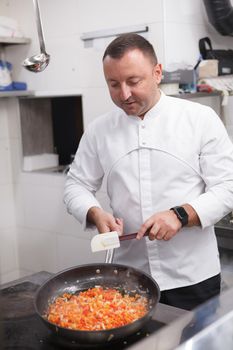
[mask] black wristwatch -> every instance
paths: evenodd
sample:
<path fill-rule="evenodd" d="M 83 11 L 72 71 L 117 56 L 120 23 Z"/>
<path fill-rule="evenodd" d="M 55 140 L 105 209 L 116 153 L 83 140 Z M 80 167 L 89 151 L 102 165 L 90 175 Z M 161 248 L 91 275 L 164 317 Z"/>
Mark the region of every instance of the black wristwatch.
<path fill-rule="evenodd" d="M 180 221 L 182 225 L 182 227 L 188 224 L 188 214 L 185 209 L 181 206 L 177 206 L 169 209 L 172 210 L 173 210 L 177 217 Z"/>

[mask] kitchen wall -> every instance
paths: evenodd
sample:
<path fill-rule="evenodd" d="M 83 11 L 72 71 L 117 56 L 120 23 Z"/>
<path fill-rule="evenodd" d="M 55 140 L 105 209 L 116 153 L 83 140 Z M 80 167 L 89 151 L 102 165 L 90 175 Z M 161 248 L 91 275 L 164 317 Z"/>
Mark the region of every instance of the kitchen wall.
<path fill-rule="evenodd" d="M 211 25 L 208 20 L 205 8 L 202 0 L 195 1 L 187 0 L 164 0 L 164 37 L 165 65 L 168 65 L 174 62 L 184 62 L 194 66 L 199 56 L 198 42 L 201 37 L 210 36 L 214 48 L 223 48 L 225 49 L 233 47 L 233 37 L 227 36 L 221 36 Z M 233 6 L 233 1 L 231 0 L 232 4 Z"/>
<path fill-rule="evenodd" d="M 14 152 L 15 139 L 17 134 L 17 128 L 15 124 L 14 113 L 10 118 L 8 114 L 8 99 L 0 100 L 0 157 L 1 161 L 0 170 L 0 279 L 3 275 L 5 280 L 10 280 L 18 277 L 18 261 L 17 238 L 17 233 L 15 219 L 15 211 L 14 190 L 13 186 L 11 157 Z"/>
<path fill-rule="evenodd" d="M 104 48 L 111 38 L 96 41 L 93 47 L 85 48 L 80 36 L 84 33 L 98 30 L 145 24 L 149 26 L 148 38 L 153 44 L 158 54 L 159 59 L 166 66 L 172 63 L 182 61 L 194 65 L 198 57 L 198 38 L 208 35 L 218 47 L 232 47 L 232 38 L 224 38 L 217 34 L 207 22 L 202 0 L 145 0 L 141 2 L 125 0 L 123 4 L 110 0 L 49 0 L 40 0 L 42 18 L 47 50 L 51 57 L 51 62 L 45 71 L 39 74 L 30 73 L 22 68 L 20 63 L 24 58 L 39 52 L 38 42 L 32 5 L 32 0 L 0 0 L 0 10 L 2 15 L 6 15 L 17 19 L 26 37 L 32 38 L 31 45 L 9 46 L 6 51 L 7 57 L 14 65 L 13 80 L 26 81 L 29 89 L 45 95 L 82 93 L 85 128 L 91 120 L 113 107 L 103 78 L 101 58 Z M 35 271 L 44 270 L 55 272 L 74 265 L 102 260 L 104 255 L 95 255 L 90 252 L 90 233 L 83 232 L 81 227 L 66 211 L 62 201 L 63 189 L 65 178 L 63 174 L 29 173 L 22 172 L 22 148 L 20 118 L 17 98 L 0 99 L 0 154 L 1 158 L 0 185 L 1 194 L 0 201 L 1 276 L 3 282 Z M 227 117 L 227 122 L 233 135 L 233 123 L 231 117 Z M 106 203 L 105 192 L 99 192 L 101 202 Z M 204 103 L 211 104 L 212 100 L 208 98 Z M 214 105 L 218 107 L 218 102 L 214 99 Z"/>

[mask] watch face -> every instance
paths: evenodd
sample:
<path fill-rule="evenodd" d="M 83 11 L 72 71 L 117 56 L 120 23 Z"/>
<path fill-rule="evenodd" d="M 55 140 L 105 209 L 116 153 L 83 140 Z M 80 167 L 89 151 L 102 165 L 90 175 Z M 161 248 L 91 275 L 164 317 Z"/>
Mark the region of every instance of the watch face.
<path fill-rule="evenodd" d="M 182 216 L 180 217 L 186 217 L 187 215 L 186 211 L 185 210 L 183 207 L 177 207 L 176 209 L 179 214 L 180 215 Z"/>
<path fill-rule="evenodd" d="M 175 207 L 170 209 L 173 210 L 177 216 L 178 218 L 181 222 L 182 226 L 184 226 L 188 224 L 188 215 L 186 211 L 183 207 Z"/>

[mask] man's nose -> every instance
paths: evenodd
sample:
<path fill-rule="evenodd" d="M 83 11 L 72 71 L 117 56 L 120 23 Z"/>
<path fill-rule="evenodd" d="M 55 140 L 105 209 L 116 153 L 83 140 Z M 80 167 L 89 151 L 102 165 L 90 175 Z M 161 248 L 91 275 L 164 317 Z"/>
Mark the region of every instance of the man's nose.
<path fill-rule="evenodd" d="M 125 84 L 121 86 L 121 93 L 120 91 L 121 95 L 121 99 L 124 101 L 128 99 L 131 95 L 131 92 L 130 87 Z"/>

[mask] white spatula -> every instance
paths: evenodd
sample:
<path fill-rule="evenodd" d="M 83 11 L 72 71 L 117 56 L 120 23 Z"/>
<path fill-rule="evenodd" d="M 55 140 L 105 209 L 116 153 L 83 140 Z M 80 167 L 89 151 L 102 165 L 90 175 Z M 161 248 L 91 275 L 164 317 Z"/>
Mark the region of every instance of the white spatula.
<path fill-rule="evenodd" d="M 98 234 L 93 237 L 91 241 L 91 248 L 92 252 L 102 251 L 104 250 L 108 250 L 121 247 L 120 246 L 120 241 L 135 239 L 137 235 L 137 233 L 126 234 L 119 236 L 119 235 L 116 231 L 112 231 L 110 232 Z M 148 233 L 145 234 L 148 235 Z"/>

